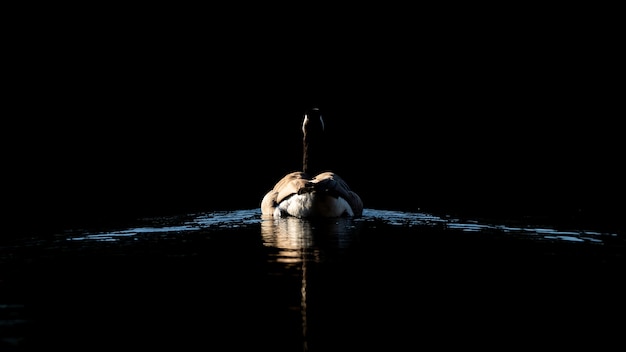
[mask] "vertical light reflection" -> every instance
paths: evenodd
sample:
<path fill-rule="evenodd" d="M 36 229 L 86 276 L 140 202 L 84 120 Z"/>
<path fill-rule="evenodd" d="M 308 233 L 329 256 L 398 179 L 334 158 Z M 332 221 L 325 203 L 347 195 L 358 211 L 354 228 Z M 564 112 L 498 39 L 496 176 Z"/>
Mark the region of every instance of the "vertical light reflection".
<path fill-rule="evenodd" d="M 295 218 L 284 218 L 278 219 L 268 218 L 264 218 L 261 224 L 261 229 L 264 245 L 276 248 L 278 252 L 275 259 L 277 263 L 285 264 L 285 268 L 289 269 L 291 265 L 300 264 L 301 279 L 300 284 L 300 304 L 301 330 L 303 347 L 303 351 L 308 351 L 308 332 L 307 309 L 307 264 L 310 251 L 313 246 L 312 229 L 311 223 L 307 220 Z"/>
<path fill-rule="evenodd" d="M 351 218 L 327 219 L 320 219 L 314 220 L 294 218 L 285 218 L 275 219 L 271 217 L 262 217 L 261 230 L 264 245 L 276 249 L 275 254 L 271 254 L 269 260 L 274 263 L 280 264 L 280 275 L 294 271 L 300 272 L 300 301 L 301 331 L 304 351 L 308 351 L 308 325 L 307 314 L 308 310 L 307 301 L 307 293 L 309 274 L 309 266 L 313 263 L 319 263 L 322 259 L 342 251 L 350 246 L 357 231 L 356 223 Z"/>
<path fill-rule="evenodd" d="M 304 257 L 304 251 L 302 251 L 302 268 L 301 301 L 301 310 L 300 308 L 302 327 L 303 347 L 303 351 L 308 351 L 308 336 L 307 332 L 308 328 L 307 315 L 307 261 Z"/>

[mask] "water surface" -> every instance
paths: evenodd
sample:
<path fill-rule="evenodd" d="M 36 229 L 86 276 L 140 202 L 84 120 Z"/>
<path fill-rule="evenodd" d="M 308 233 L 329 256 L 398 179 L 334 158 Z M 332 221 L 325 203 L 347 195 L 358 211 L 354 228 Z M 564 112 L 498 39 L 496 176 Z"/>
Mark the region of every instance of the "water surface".
<path fill-rule="evenodd" d="M 44 238 L 25 238 L 0 246 L 0 338 L 2 350 L 59 349 L 85 350 L 121 348 L 171 348 L 177 350 L 202 350 L 343 351 L 380 347 L 386 350 L 414 350 L 435 344 L 442 349 L 462 341 L 465 346 L 487 347 L 552 345 L 556 347 L 594 341 L 596 347 L 617 339 L 623 333 L 624 293 L 624 239 L 618 234 L 542 225 L 501 223 L 366 208 L 362 218 L 315 220 L 261 218 L 259 208 L 140 219 L 133 226 L 102 229 L 73 229 Z"/>

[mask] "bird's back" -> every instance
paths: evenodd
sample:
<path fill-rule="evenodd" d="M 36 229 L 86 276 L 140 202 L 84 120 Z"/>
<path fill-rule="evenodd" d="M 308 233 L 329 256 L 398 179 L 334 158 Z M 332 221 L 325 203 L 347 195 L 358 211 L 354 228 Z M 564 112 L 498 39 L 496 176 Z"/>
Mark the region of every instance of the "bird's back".
<path fill-rule="evenodd" d="M 349 207 L 348 211 L 349 215 L 356 216 L 362 216 L 363 204 L 361 198 L 349 188 L 348 184 L 339 176 L 332 172 L 327 171 L 319 174 L 313 177 L 309 177 L 308 174 L 301 172 L 292 172 L 283 177 L 264 197 L 261 203 L 262 215 L 268 215 L 275 214 L 276 209 L 282 203 L 289 200 L 292 197 L 300 197 L 305 198 L 314 203 L 318 200 L 328 203 L 330 199 L 322 197 L 329 197 L 335 199 L 341 199 L 346 202 Z M 301 206 L 306 206 L 307 202 L 302 202 Z"/>

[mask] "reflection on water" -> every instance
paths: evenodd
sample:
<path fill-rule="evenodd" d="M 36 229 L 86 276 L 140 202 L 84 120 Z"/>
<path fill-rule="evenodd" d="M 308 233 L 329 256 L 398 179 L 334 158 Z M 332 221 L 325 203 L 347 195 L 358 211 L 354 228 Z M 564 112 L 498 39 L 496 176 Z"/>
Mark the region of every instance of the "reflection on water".
<path fill-rule="evenodd" d="M 299 263 L 300 274 L 301 278 L 300 293 L 300 310 L 302 329 L 303 351 L 308 351 L 308 338 L 307 333 L 308 329 L 307 308 L 307 265 L 308 257 L 312 256 L 316 252 L 311 250 L 313 246 L 313 227 L 311 222 L 296 218 L 274 219 L 271 217 L 264 218 L 261 224 L 261 233 L 264 245 L 278 249 L 278 253 L 269 256 L 275 258 L 276 262 L 290 266 Z"/>
<path fill-rule="evenodd" d="M 358 222 L 357 220 L 346 218 L 309 220 L 294 218 L 287 218 L 275 219 L 268 217 L 261 220 L 261 233 L 263 240 L 265 246 L 281 249 L 276 258 L 277 261 L 285 263 L 296 263 L 301 261 L 305 258 L 310 261 L 312 256 L 314 258 L 319 257 L 319 251 L 314 247 L 322 240 L 327 243 L 331 243 L 338 248 L 347 248 L 353 240 Z"/>
<path fill-rule="evenodd" d="M 310 222 L 300 219 L 295 218 L 279 219 L 268 218 L 261 221 L 261 234 L 263 239 L 264 245 L 277 248 L 281 251 L 277 255 L 276 261 L 283 263 L 298 263 L 303 261 L 303 256 L 310 254 L 305 251 L 313 246 L 312 230 L 312 226 Z"/>
<path fill-rule="evenodd" d="M 139 219 L 136 226 L 99 230 L 73 229 L 44 238 L 26 238 L 0 247 L 0 349 L 12 350 L 36 340 L 45 346 L 68 347 L 68 338 L 81 340 L 70 345 L 89 351 L 89 340 L 116 346 L 131 338 L 139 347 L 154 338 L 153 345 L 184 350 L 186 346 L 200 345 L 209 349 L 225 341 L 280 351 L 313 351 L 348 350 L 378 342 L 388 351 L 394 343 L 413 345 L 443 331 L 457 334 L 474 325 L 478 315 L 487 327 L 516 339 L 529 339 L 528 326 L 518 322 L 532 320 L 533 332 L 560 326 L 578 327 L 586 321 L 602 321 L 604 311 L 621 312 L 617 296 L 624 292 L 615 277 L 623 277 L 624 239 L 617 234 L 528 223 L 515 224 L 440 217 L 431 214 L 365 209 L 362 218 L 309 220 L 262 218 L 259 208 Z M 257 336 L 247 341 L 226 338 L 229 333 L 239 336 Z M 535 307 L 549 302 L 549 309 Z"/>
<path fill-rule="evenodd" d="M 308 283 L 308 266 L 312 263 L 319 263 L 324 256 L 323 250 L 333 248 L 341 250 L 348 247 L 357 233 L 356 220 L 348 218 L 311 220 L 294 218 L 284 218 L 278 219 L 268 216 L 261 219 L 261 233 L 264 245 L 277 250 L 277 252 L 269 254 L 268 260 L 283 264 L 285 267 L 278 269 L 282 272 L 291 268 L 299 269 L 300 284 L 300 311 L 302 327 L 303 351 L 308 351 L 307 287 Z"/>

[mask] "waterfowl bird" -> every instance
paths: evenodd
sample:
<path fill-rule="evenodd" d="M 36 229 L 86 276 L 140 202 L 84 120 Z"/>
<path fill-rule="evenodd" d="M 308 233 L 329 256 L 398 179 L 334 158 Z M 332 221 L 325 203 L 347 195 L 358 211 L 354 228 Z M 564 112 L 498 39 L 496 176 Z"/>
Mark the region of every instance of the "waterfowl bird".
<path fill-rule="evenodd" d="M 321 112 L 317 107 L 305 112 L 302 124 L 303 140 L 303 150 L 302 171 L 292 172 L 286 175 L 276 183 L 272 190 L 265 194 L 261 202 L 262 215 L 277 218 L 291 216 L 301 218 L 324 217 L 357 217 L 362 215 L 363 204 L 359 195 L 351 190 L 347 183 L 337 174 L 319 167 L 324 163 L 324 147 L 325 127 Z"/>

